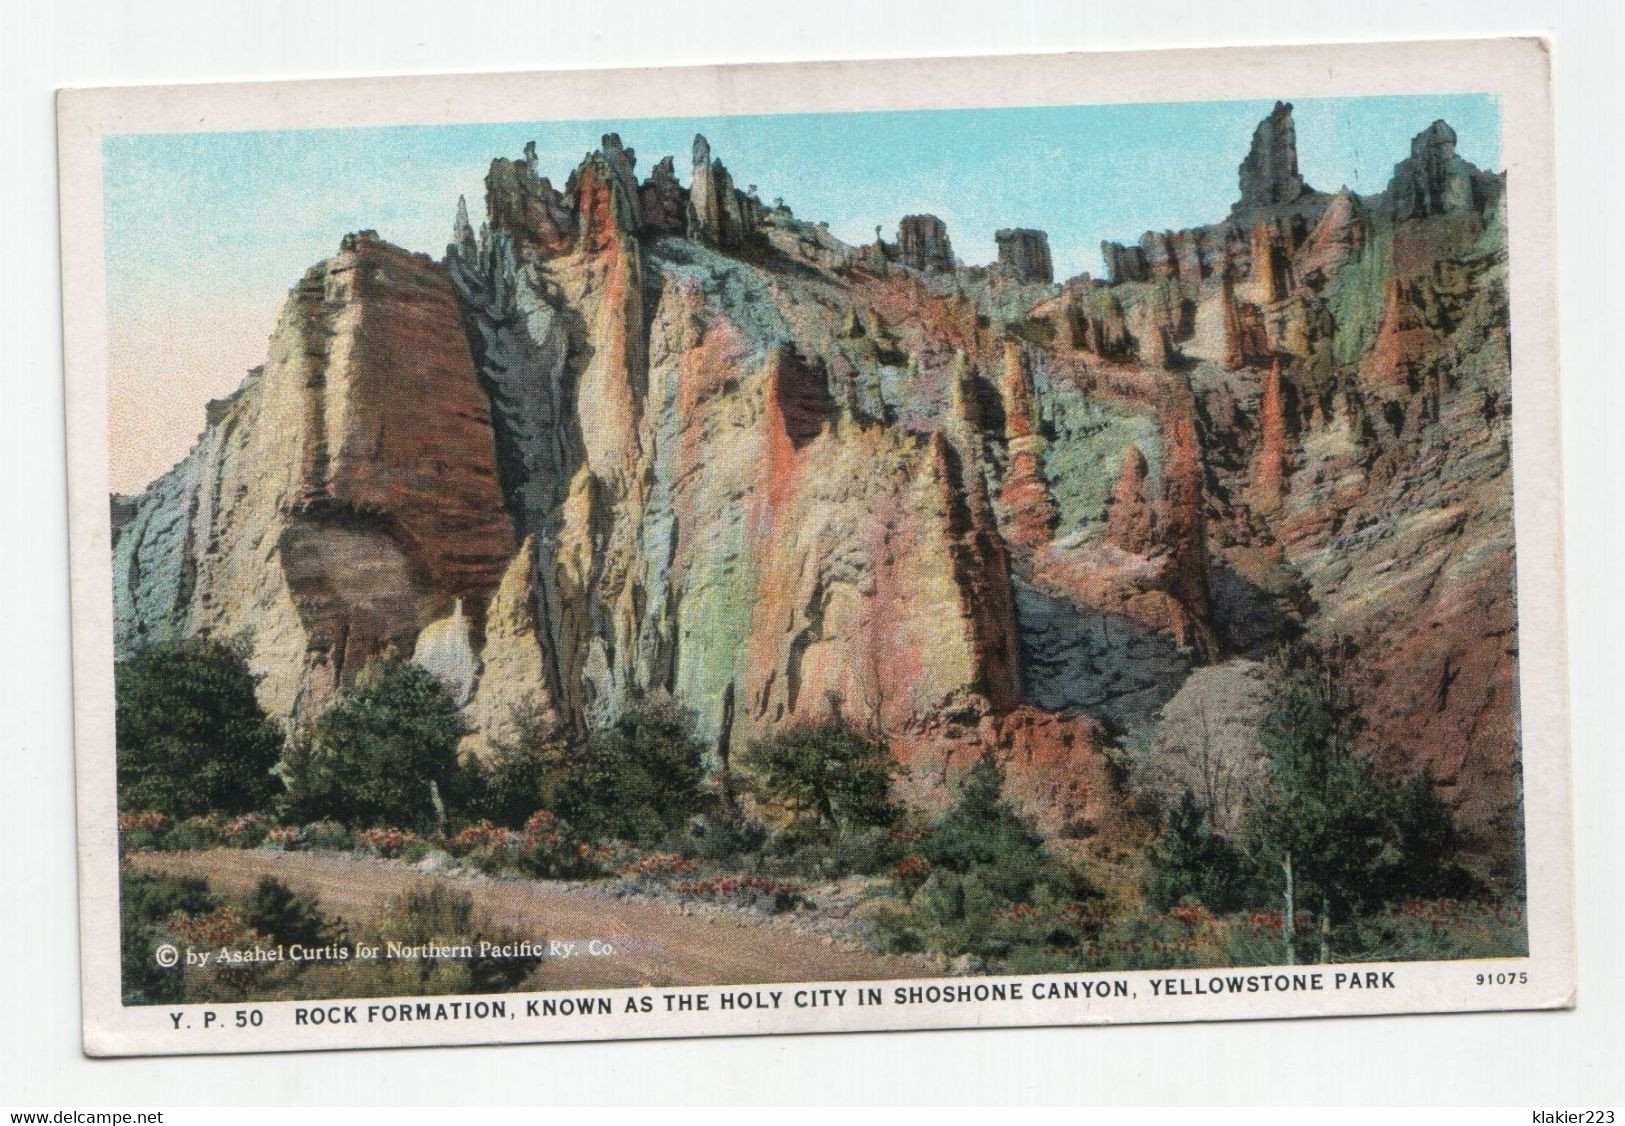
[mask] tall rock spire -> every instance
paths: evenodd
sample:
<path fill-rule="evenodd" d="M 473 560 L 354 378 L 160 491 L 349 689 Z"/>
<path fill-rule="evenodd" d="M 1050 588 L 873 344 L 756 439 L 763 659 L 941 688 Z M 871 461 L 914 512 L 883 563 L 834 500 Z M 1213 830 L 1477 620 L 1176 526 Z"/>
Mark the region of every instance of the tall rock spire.
<path fill-rule="evenodd" d="M 1456 153 L 1457 133 L 1444 120 L 1437 120 L 1412 139 L 1410 157 L 1396 165 L 1385 196 L 1394 219 L 1401 220 L 1460 212 L 1478 202 L 1475 187 L 1480 180 L 1484 182 L 1481 194 L 1490 194 L 1496 187 L 1494 177 L 1488 177 Z"/>
<path fill-rule="evenodd" d="M 692 175 L 689 195 L 688 232 L 690 237 L 718 248 L 736 248 L 748 242 L 754 231 L 757 215 L 750 197 L 742 196 L 736 189 L 730 174 L 722 161 L 713 159 L 708 141 L 702 134 L 696 134 L 692 148 Z"/>
<path fill-rule="evenodd" d="M 477 249 L 477 241 L 469 217 L 465 195 L 459 195 L 453 235 L 454 245 L 468 251 L 473 251 Z"/>
<path fill-rule="evenodd" d="M 1108 515 L 1107 540 L 1128 552 L 1145 555 L 1155 545 L 1155 526 L 1154 515 L 1144 493 L 1149 471 L 1147 460 L 1138 446 L 1131 443 L 1125 450 Z"/>
<path fill-rule="evenodd" d="M 1272 111 L 1255 129 L 1249 153 L 1238 168 L 1241 199 L 1233 208 L 1238 217 L 1249 219 L 1257 212 L 1292 203 L 1311 190 L 1299 173 L 1295 131 L 1290 103 L 1277 102 Z"/>
<path fill-rule="evenodd" d="M 1022 346 L 1017 341 L 1007 340 L 1004 345 L 1005 372 L 1000 389 L 1004 413 L 1005 437 L 1010 441 L 1032 436 L 1035 432 L 1035 398 L 1030 369 Z"/>
<path fill-rule="evenodd" d="M 963 441 L 970 456 L 975 457 L 981 446 L 983 422 L 980 399 L 977 387 L 977 377 L 963 348 L 956 352 L 948 377 L 950 429 Z"/>

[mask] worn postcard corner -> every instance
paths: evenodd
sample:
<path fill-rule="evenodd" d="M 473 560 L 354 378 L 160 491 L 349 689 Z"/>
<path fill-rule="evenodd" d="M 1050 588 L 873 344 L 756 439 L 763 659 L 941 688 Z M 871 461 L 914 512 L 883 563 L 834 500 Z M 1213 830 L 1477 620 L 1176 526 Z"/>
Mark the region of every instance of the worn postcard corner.
<path fill-rule="evenodd" d="M 1502 40 L 59 91 L 85 1053 L 111 1055 L 1552 1008 L 1575 1004 L 1547 41 Z"/>

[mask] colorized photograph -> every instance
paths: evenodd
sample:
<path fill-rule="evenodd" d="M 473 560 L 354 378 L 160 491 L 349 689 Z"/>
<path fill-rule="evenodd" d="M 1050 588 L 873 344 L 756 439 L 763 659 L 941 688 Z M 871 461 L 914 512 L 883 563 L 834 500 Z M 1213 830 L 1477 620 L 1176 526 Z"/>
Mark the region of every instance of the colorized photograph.
<path fill-rule="evenodd" d="M 87 1029 L 134 1029 L 111 1050 L 191 1051 L 1572 1005 L 1562 710 L 1561 584 L 1543 582 L 1561 540 L 1529 538 L 1557 512 L 1551 324 L 1522 311 L 1548 287 L 1537 179 L 1516 180 L 1537 102 L 1508 83 L 1313 97 L 1284 79 L 1273 96 L 1218 100 L 1052 100 L 1084 58 L 1057 56 L 1016 105 L 834 109 L 804 90 L 797 112 L 717 113 L 703 73 L 634 72 L 674 93 L 606 102 L 560 75 L 551 118 L 520 76 L 458 79 L 473 96 L 515 89 L 514 120 L 366 117 L 366 98 L 315 126 L 297 84 L 274 116 L 248 87 L 202 88 L 173 104 L 222 107 L 184 130 L 126 107 L 63 145 L 99 175 L 64 229 L 70 262 L 70 369 L 101 413 L 73 419 Z M 578 112 L 623 103 L 696 110 L 678 117 Z M 925 79 L 976 63 L 911 63 Z M 158 87 L 128 104 L 166 108 Z"/>

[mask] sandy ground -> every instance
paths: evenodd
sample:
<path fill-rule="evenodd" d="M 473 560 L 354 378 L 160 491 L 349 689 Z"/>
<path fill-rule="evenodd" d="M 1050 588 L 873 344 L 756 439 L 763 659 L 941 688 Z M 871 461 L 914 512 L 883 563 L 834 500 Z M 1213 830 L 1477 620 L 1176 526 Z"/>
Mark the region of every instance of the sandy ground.
<path fill-rule="evenodd" d="M 571 955 L 548 958 L 525 986 L 536 989 L 856 980 L 925 976 L 940 973 L 922 959 L 881 955 L 832 944 L 828 939 L 787 928 L 754 925 L 742 915 L 725 912 L 685 913 L 658 902 L 605 899 L 564 883 L 479 876 L 434 876 L 372 860 L 334 854 L 223 849 L 197 852 L 133 853 L 125 861 L 138 871 L 201 877 L 217 892 L 231 897 L 249 892 L 262 875 L 273 875 L 298 893 L 316 895 L 325 913 L 363 922 L 380 915 L 388 899 L 415 886 L 439 881 L 471 894 L 477 911 L 526 938 L 577 944 Z M 613 948 L 613 953 L 591 954 L 589 944 L 595 940 Z"/>

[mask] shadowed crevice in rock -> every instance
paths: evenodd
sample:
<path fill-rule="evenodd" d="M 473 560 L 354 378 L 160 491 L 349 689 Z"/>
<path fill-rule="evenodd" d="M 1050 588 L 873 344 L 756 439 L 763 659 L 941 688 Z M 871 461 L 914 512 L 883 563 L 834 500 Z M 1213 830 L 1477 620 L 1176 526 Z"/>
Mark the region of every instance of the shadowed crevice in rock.
<path fill-rule="evenodd" d="M 1017 580 L 1013 585 L 1024 700 L 1051 711 L 1074 708 L 1103 717 L 1120 730 L 1131 730 L 1153 721 L 1162 705 L 1176 693 L 1193 665 L 1190 654 L 1177 648 L 1167 636 L 1123 615 L 1093 611 Z"/>
<path fill-rule="evenodd" d="M 1291 599 L 1273 593 L 1249 580 L 1227 563 L 1219 561 L 1210 568 L 1210 603 L 1220 643 L 1226 653 L 1258 658 L 1280 644 L 1301 635 L 1303 627 L 1298 617 L 1292 612 Z"/>

